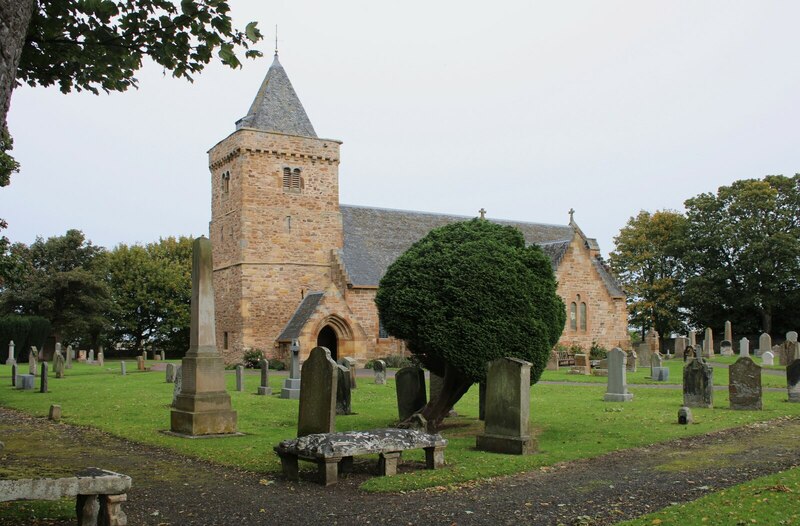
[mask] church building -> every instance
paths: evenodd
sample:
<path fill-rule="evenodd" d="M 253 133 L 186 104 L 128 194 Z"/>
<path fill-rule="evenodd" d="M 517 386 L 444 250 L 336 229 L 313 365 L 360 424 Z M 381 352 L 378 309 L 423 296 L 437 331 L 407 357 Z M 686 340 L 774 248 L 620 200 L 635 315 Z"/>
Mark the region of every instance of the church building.
<path fill-rule="evenodd" d="M 209 150 L 209 165 L 212 181 L 212 214 L 210 230 L 213 252 L 217 346 L 227 363 L 239 362 L 247 349 L 261 349 L 271 358 L 287 359 L 292 340 L 298 340 L 302 360 L 317 344 L 330 348 L 333 358 L 352 356 L 361 362 L 405 351 L 403 343 L 388 336 L 381 326 L 374 300 L 380 279 L 390 264 L 404 251 L 433 228 L 470 218 L 432 213 L 344 205 L 339 202 L 339 168 L 341 140 L 319 138 L 276 55 L 246 116 L 236 122 L 236 130 Z M 593 342 L 609 349 L 616 346 L 629 347 L 625 294 L 601 258 L 597 242 L 583 233 L 570 214 L 569 224 L 559 225 L 486 219 L 519 228 L 528 244 L 538 244 L 550 258 L 558 280 L 558 291 L 567 306 L 567 321 L 560 343 L 568 346 L 578 344 L 588 351 Z"/>

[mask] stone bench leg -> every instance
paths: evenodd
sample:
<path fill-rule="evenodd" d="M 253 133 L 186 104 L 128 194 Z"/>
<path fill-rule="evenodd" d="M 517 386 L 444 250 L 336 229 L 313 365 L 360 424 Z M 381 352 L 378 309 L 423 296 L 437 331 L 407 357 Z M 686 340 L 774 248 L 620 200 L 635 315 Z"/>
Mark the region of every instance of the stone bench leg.
<path fill-rule="evenodd" d="M 120 494 L 118 495 L 101 495 L 100 499 L 99 526 L 127 526 L 127 516 L 122 510 L 122 503 L 127 501 L 127 494 Z"/>
<path fill-rule="evenodd" d="M 283 473 L 287 480 L 294 481 L 299 481 L 299 476 L 298 457 L 294 455 L 279 454 L 281 462 Z"/>
<path fill-rule="evenodd" d="M 426 468 L 431 470 L 441 468 L 444 466 L 444 447 L 429 447 L 425 449 L 424 447 L 426 456 Z"/>
<path fill-rule="evenodd" d="M 379 476 L 391 476 L 396 475 L 398 462 L 400 456 L 400 452 L 389 452 L 385 453 L 381 453 L 379 457 Z"/>
<path fill-rule="evenodd" d="M 353 469 L 353 456 L 346 456 L 348 457 L 343 457 L 339 463 L 339 473 L 352 473 Z"/>
<path fill-rule="evenodd" d="M 78 495 L 76 499 L 76 508 L 77 522 L 78 526 L 98 526 L 99 504 L 97 495 Z"/>
<path fill-rule="evenodd" d="M 319 476 L 323 485 L 329 486 L 337 483 L 338 477 L 338 464 L 341 459 L 337 458 L 328 459 L 320 460 L 318 463 Z"/>

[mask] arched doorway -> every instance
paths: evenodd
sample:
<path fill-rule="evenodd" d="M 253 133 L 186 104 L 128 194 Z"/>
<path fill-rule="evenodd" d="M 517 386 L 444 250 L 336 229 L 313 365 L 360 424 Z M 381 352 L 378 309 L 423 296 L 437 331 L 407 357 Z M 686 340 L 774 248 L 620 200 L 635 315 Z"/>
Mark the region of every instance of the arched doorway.
<path fill-rule="evenodd" d="M 338 360 L 338 337 L 334 329 L 329 325 L 325 325 L 319 332 L 317 340 L 317 346 L 325 347 L 330 350 L 331 357 L 334 361 Z"/>

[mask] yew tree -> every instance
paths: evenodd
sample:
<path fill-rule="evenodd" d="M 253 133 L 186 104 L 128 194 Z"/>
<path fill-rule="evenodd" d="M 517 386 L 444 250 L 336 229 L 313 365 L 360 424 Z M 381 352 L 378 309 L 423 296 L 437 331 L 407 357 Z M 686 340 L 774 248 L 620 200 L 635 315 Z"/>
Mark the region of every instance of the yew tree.
<path fill-rule="evenodd" d="M 566 317 L 565 306 L 556 292 L 557 284 L 550 261 L 538 246 L 527 246 L 519 230 L 479 219 L 438 227 L 413 245 L 390 266 L 381 280 L 375 301 L 385 329 L 393 336 L 402 340 L 423 366 L 444 379 L 441 395 L 427 404 L 420 413 L 432 427 L 438 427 L 445 415 L 473 384 L 485 382 L 488 362 L 501 357 L 515 357 L 531 362 L 531 382 L 536 383 L 545 368 L 550 352 L 562 333 Z"/>

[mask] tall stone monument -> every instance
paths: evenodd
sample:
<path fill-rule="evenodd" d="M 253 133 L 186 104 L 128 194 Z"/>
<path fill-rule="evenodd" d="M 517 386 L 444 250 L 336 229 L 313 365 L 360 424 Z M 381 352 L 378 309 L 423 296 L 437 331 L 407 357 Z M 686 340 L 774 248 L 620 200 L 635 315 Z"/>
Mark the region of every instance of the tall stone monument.
<path fill-rule="evenodd" d="M 714 356 L 714 347 L 713 332 L 711 328 L 707 327 L 705 330 L 703 345 L 703 350 L 702 357 L 710 357 Z"/>
<path fill-rule="evenodd" d="M 726 321 L 724 325 L 724 337 L 723 339 L 728 341 L 731 342 L 733 341 L 732 330 L 732 325 L 730 321 Z"/>
<path fill-rule="evenodd" d="M 70 344 L 67 348 L 66 353 L 66 358 L 65 369 L 72 369 L 72 361 L 74 358 L 74 351 L 71 346 Z"/>
<path fill-rule="evenodd" d="M 689 346 L 695 348 L 697 347 L 696 336 L 696 332 L 694 329 L 689 331 L 689 336 L 688 334 L 689 342 Z"/>
<path fill-rule="evenodd" d="M 299 399 L 301 391 L 301 381 L 300 372 L 299 353 L 300 349 L 298 339 L 293 339 L 290 349 L 291 356 L 289 376 L 284 382 L 284 384 L 281 390 L 280 398 L 287 399 Z"/>
<path fill-rule="evenodd" d="M 13 340 L 12 339 L 9 343 L 8 352 L 8 358 L 6 362 L 6 365 L 12 365 L 17 362 L 15 362 L 14 352 L 15 346 L 15 345 Z"/>
<path fill-rule="evenodd" d="M 36 346 L 32 346 L 30 351 L 28 360 L 29 364 L 29 374 L 35 375 L 37 371 L 37 361 L 38 351 Z"/>
<path fill-rule="evenodd" d="M 336 399 L 338 383 L 339 367 L 335 361 L 331 359 L 329 350 L 324 347 L 316 347 L 310 351 L 309 357 L 304 363 L 301 374 L 301 380 L 302 386 L 300 392 L 298 422 L 298 437 L 320 433 L 335 433 Z"/>
<path fill-rule="evenodd" d="M 529 425 L 530 409 L 530 371 L 531 363 L 514 358 L 500 358 L 488 363 L 486 395 L 485 433 L 476 437 L 476 447 L 481 450 L 512 454 L 528 454 L 534 451 L 535 445 L 530 435 Z"/>
<path fill-rule="evenodd" d="M 201 236 L 193 242 L 190 348 L 182 361 L 182 379 L 181 392 L 177 397 L 171 411 L 171 431 L 182 435 L 195 436 L 218 434 L 230 434 L 237 432 L 237 414 L 231 407 L 230 397 L 225 388 L 223 361 L 216 349 L 214 297 L 212 273 L 211 242 L 206 238 Z"/>
<path fill-rule="evenodd" d="M 54 367 L 55 378 L 59 379 L 64 378 L 65 366 L 65 361 L 63 356 L 60 352 L 56 352 L 54 355 L 53 367 Z"/>
<path fill-rule="evenodd" d="M 269 384 L 269 361 L 263 357 L 259 362 L 260 372 L 260 384 L 257 390 L 257 395 L 272 395 L 272 390 Z"/>
<path fill-rule="evenodd" d="M 627 402 L 633 400 L 633 394 L 628 392 L 627 388 L 626 371 L 626 361 L 627 357 L 626 353 L 619 348 L 614 348 L 607 354 L 608 364 L 608 378 L 607 391 L 604 397 L 604 401 L 621 402 Z"/>

